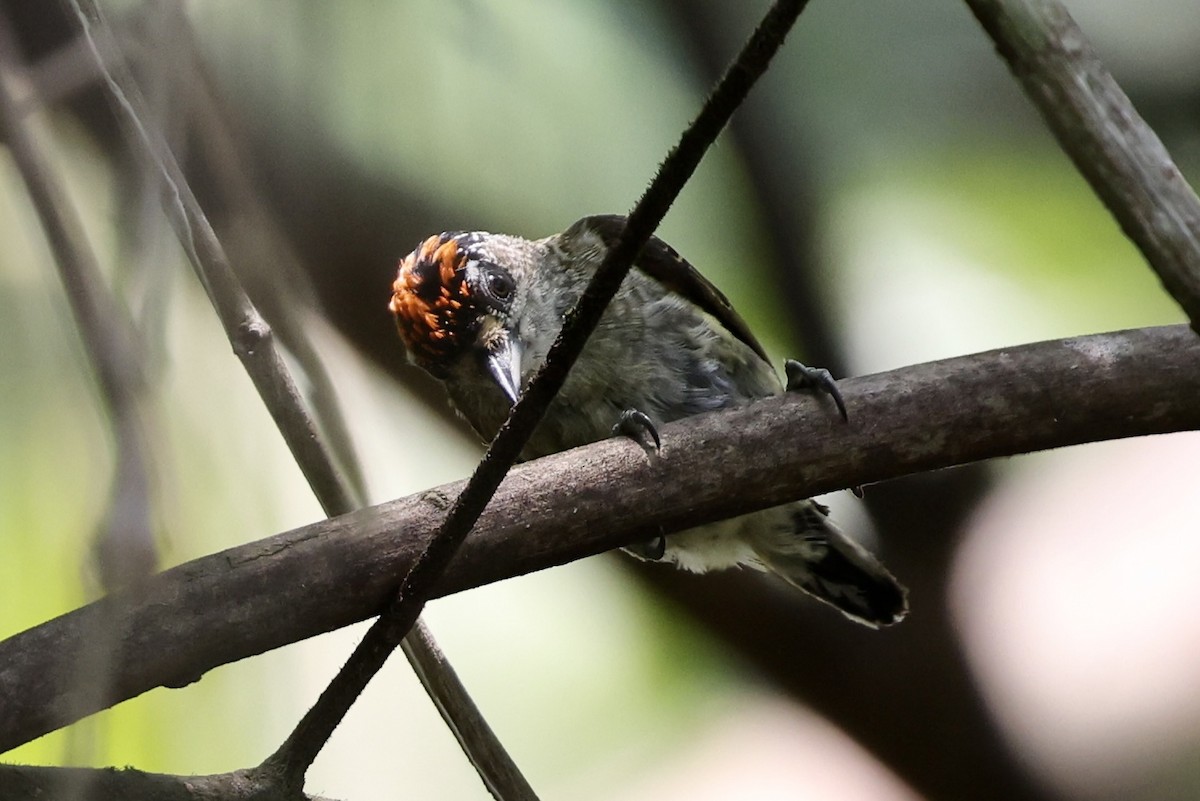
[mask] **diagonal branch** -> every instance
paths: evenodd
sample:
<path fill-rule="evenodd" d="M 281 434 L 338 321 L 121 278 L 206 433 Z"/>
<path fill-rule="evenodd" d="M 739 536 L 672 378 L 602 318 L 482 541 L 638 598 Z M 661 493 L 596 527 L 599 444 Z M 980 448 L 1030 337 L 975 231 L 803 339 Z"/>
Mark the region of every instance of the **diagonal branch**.
<path fill-rule="evenodd" d="M 542 368 L 536 373 L 463 490 L 456 497 L 437 532 L 406 571 L 387 608 L 365 636 L 347 662 L 269 762 L 286 766 L 289 773 L 307 767 L 365 686 L 413 624 L 434 587 L 521 452 L 637 256 L 724 126 L 769 64 L 808 0 L 776 0 L 672 151 L 667 156 L 645 193 L 630 213 L 624 232 L 607 254 L 579 301 L 569 312 Z"/>
<path fill-rule="evenodd" d="M 1139 115 L 1067 11 L 1057 0 L 966 0 L 969 6 L 1041 113 L 1060 144 L 1188 316 L 1195 331 L 1200 332 L 1200 202 L 1156 134 Z"/>
<path fill-rule="evenodd" d="M 619 438 L 516 467 L 433 592 L 442 595 L 564 563 L 647 537 L 845 487 L 991 458 L 1108 439 L 1200 429 L 1200 341 L 1183 325 L 1052 341 L 941 361 L 841 382 L 852 418 L 846 425 L 808 398 L 788 394 L 733 411 L 701 416 L 664 426 L 661 457 L 649 464 L 638 446 Z M 0 751 L 7 750 L 91 713 L 159 686 L 183 686 L 218 666 L 370 617 L 394 589 L 394 576 L 411 568 L 463 481 L 194 560 L 155 577 L 139 592 L 102 600 L 0 642 Z M 98 618 L 116 620 L 119 639 L 112 700 L 80 710 L 71 668 Z"/>

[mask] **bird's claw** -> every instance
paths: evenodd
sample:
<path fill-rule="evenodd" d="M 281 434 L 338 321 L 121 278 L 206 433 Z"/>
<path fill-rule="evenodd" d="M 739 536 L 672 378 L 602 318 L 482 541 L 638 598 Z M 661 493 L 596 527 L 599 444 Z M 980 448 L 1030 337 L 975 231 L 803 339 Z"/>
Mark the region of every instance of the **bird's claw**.
<path fill-rule="evenodd" d="M 848 422 L 848 413 L 841 392 L 828 369 L 809 367 L 796 360 L 785 360 L 785 371 L 787 378 L 786 390 L 790 392 L 824 392 L 832 398 L 843 420 Z M 860 499 L 864 497 L 863 487 L 857 485 L 850 488 L 853 494 Z"/>
<path fill-rule="evenodd" d="M 835 380 L 827 369 L 809 367 L 798 361 L 789 359 L 785 361 L 785 373 L 787 378 L 786 391 L 791 392 L 822 392 L 829 395 L 833 400 L 843 420 L 848 422 L 848 412 L 842 395 Z"/>
<path fill-rule="evenodd" d="M 661 449 L 661 440 L 655 424 L 646 414 L 634 408 L 630 408 L 622 412 L 612 431 L 613 435 L 624 435 L 635 441 L 650 455 L 656 455 Z"/>

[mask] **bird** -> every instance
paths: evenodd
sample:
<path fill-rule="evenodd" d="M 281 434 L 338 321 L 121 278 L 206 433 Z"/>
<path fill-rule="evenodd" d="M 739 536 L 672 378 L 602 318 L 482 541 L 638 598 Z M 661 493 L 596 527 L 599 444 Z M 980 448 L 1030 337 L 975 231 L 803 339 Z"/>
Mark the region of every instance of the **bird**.
<path fill-rule="evenodd" d="M 829 390 L 845 417 L 841 396 L 828 372 L 788 360 L 783 383 L 758 340 L 722 293 L 663 240 L 651 236 L 520 456 L 524 461 L 627 433 L 652 450 L 660 446 L 658 427 L 692 415 L 740 406 L 793 389 Z M 624 228 L 624 216 L 595 214 L 581 219 L 560 233 L 538 240 L 481 231 L 449 231 L 428 237 L 399 262 L 389 306 L 409 361 L 443 383 L 452 406 L 486 443 L 493 438 L 520 397 L 524 383 L 542 366 L 567 314 Z M 623 549 L 640 559 L 670 563 L 697 574 L 741 565 L 769 572 L 859 623 L 876 628 L 898 623 L 908 613 L 907 591 L 876 557 L 832 523 L 828 507 L 808 498 L 634 544 Z"/>

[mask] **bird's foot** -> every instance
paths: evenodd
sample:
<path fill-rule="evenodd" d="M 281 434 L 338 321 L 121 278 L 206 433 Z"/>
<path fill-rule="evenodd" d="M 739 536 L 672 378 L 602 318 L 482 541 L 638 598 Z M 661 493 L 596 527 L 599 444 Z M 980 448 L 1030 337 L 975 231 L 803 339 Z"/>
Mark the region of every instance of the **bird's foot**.
<path fill-rule="evenodd" d="M 833 400 L 843 420 L 848 422 L 848 414 L 844 400 L 836 382 L 829 371 L 823 368 L 815 368 L 806 366 L 798 361 L 789 359 L 785 361 L 785 371 L 787 379 L 786 390 L 790 392 L 815 392 L 828 394 Z"/>
<path fill-rule="evenodd" d="M 843 420 L 848 422 L 848 415 L 844 400 L 835 380 L 827 369 L 809 367 L 795 360 L 785 360 L 785 371 L 787 378 L 786 392 L 824 392 L 832 398 Z M 863 487 L 859 486 L 850 487 L 853 494 L 860 499 L 864 497 Z"/>
<path fill-rule="evenodd" d="M 648 455 L 656 455 L 661 448 L 661 440 L 656 427 L 652 420 L 644 413 L 634 408 L 630 408 L 622 412 L 618 421 L 613 427 L 612 432 L 614 436 L 619 435 L 626 436 L 638 443 Z"/>
<path fill-rule="evenodd" d="M 633 544 L 629 546 L 625 546 L 622 550 L 639 559 L 647 561 L 660 561 L 664 558 L 666 549 L 665 537 L 661 536 L 657 536 L 650 540 Z"/>

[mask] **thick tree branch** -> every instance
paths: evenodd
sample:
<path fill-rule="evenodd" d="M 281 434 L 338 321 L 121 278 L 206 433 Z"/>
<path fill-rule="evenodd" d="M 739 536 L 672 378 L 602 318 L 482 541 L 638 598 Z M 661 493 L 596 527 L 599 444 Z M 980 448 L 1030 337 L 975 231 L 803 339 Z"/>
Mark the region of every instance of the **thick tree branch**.
<path fill-rule="evenodd" d="M 0 765 L 0 800 L 7 801 L 94 801 L 113 799 L 124 801 L 324 801 L 323 797 L 306 795 L 281 789 L 271 779 L 254 770 L 243 770 L 211 775 L 180 775 L 149 773 L 134 769 L 24 766 Z"/>
<path fill-rule="evenodd" d="M 1193 328 L 1200 333 L 1200 200 L 1179 171 L 1157 134 L 1148 126 L 1104 66 L 1066 9 L 1056 0 L 967 0 L 968 4 L 1042 114 L 1059 143 L 1157 273 L 1164 286 L 1189 317 Z"/>
<path fill-rule="evenodd" d="M 1175 326 L 1059 340 L 942 361 L 841 382 L 852 416 L 847 425 L 812 398 L 788 395 L 729 412 L 696 417 L 664 427 L 661 457 L 649 463 L 638 446 L 621 438 L 520 465 L 512 471 L 434 591 L 438 596 L 538 570 L 673 530 L 832 490 L 983 459 L 1088 442 L 1200 428 L 1200 341 L 1184 326 Z M 443 519 L 446 508 L 466 482 L 457 482 L 195 560 L 153 577 L 142 590 L 94 603 L 0 642 L 0 751 L 8 749 L 154 687 L 190 684 L 213 667 L 349 624 L 375 613 L 394 588 L 394 576 L 410 567 Z M 80 710 L 71 667 L 98 620 L 115 621 L 119 639 L 111 697 L 89 710 Z"/>

